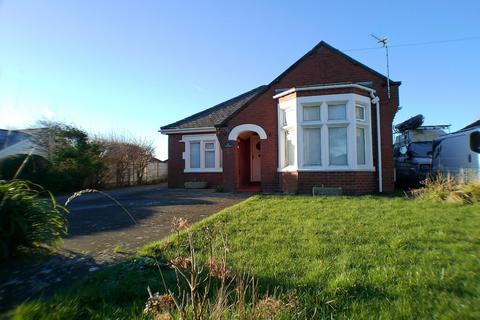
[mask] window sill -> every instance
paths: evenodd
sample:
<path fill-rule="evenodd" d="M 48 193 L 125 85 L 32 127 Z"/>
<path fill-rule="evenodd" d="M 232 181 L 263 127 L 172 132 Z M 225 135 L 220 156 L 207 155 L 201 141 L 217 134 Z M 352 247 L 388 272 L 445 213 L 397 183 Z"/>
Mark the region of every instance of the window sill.
<path fill-rule="evenodd" d="M 295 166 L 288 166 L 283 168 L 279 168 L 278 167 L 277 172 L 297 172 L 298 170 L 299 169 Z"/>
<path fill-rule="evenodd" d="M 223 172 L 223 169 L 221 168 L 210 168 L 208 169 L 184 169 L 184 173 L 219 173 Z"/>
<path fill-rule="evenodd" d="M 355 168 L 349 167 L 335 167 L 321 168 L 308 167 L 304 168 L 299 168 L 298 171 L 311 172 L 374 172 L 376 171 L 375 167 L 359 167 Z"/>

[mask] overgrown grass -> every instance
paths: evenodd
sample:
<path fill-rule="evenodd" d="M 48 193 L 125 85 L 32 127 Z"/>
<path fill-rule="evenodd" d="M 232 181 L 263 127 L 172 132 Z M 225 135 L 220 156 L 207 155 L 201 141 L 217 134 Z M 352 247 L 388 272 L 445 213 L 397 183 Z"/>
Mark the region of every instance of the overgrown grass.
<path fill-rule="evenodd" d="M 480 204 L 468 205 L 435 203 L 397 198 L 367 196 L 362 197 L 257 196 L 223 211 L 193 226 L 193 231 L 200 236 L 196 244 L 201 249 L 201 236 L 209 226 L 221 224 L 227 237 L 230 250 L 229 264 L 238 272 L 248 272 L 256 277 L 263 292 L 296 290 L 300 303 L 313 318 L 362 319 L 480 319 Z M 148 256 L 164 257 L 166 244 L 171 238 L 148 245 L 140 251 L 136 259 L 103 271 L 47 300 L 36 300 L 25 303 L 14 311 L 16 319 L 141 319 L 143 305 L 148 296 L 146 289 L 148 284 L 153 290 L 161 290 L 160 279 L 154 263 Z M 172 273 L 166 273 L 167 281 L 173 283 Z"/>
<path fill-rule="evenodd" d="M 428 178 L 422 182 L 422 187 L 412 191 L 412 193 L 417 199 L 436 202 L 443 202 L 465 204 L 480 203 L 480 181 L 471 179 L 466 181 L 460 181 L 450 176 L 445 177 L 440 176 L 435 179 Z"/>

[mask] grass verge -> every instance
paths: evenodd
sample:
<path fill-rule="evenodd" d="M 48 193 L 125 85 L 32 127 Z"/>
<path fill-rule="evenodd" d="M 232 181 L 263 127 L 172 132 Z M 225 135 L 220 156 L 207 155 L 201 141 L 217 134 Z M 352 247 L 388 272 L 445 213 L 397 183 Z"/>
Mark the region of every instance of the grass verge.
<path fill-rule="evenodd" d="M 480 204 L 468 205 L 435 203 L 397 198 L 367 196 L 357 197 L 260 196 L 256 196 L 191 226 L 198 236 L 196 244 L 201 251 L 202 235 L 209 226 L 220 225 L 227 237 L 230 250 L 229 262 L 236 271 L 250 273 L 256 277 L 263 292 L 296 290 L 300 302 L 309 314 L 319 318 L 360 319 L 411 319 L 415 318 L 480 319 L 480 215 Z M 160 290 L 160 279 L 152 256 L 165 257 L 165 244 L 174 240 L 173 236 L 143 248 L 135 258 L 102 271 L 46 300 L 38 299 L 24 303 L 15 310 L 14 319 L 142 319 L 142 307 L 148 296 L 146 289 L 148 284 L 153 290 Z M 172 273 L 166 273 L 167 282 L 174 283 Z"/>

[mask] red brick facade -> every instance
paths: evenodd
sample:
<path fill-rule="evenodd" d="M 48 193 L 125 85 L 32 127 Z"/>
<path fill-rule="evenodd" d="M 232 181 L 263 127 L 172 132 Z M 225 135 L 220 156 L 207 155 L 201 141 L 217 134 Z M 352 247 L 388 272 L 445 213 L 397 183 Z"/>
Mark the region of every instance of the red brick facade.
<path fill-rule="evenodd" d="M 378 171 L 372 172 L 306 172 L 278 173 L 278 149 L 277 100 L 273 98 L 277 90 L 308 85 L 317 85 L 337 83 L 347 83 L 370 82 L 380 100 L 381 137 L 383 180 L 383 192 L 390 192 L 394 191 L 392 144 L 392 122 L 399 104 L 398 83 L 391 86 L 391 98 L 387 98 L 386 82 L 385 78 L 340 54 L 328 46 L 319 45 L 269 85 L 267 89 L 232 117 L 221 127 L 217 128 L 217 135 L 222 146 L 228 141 L 228 134 L 235 127 L 242 124 L 256 124 L 263 128 L 268 138 L 261 140 L 261 184 L 263 192 L 288 192 L 311 193 L 312 186 L 341 187 L 345 193 L 353 194 L 372 193 L 378 191 Z M 183 174 L 184 162 L 181 156 L 185 146 L 180 141 L 182 135 L 169 135 L 169 186 L 176 187 L 182 186 L 184 181 L 197 180 L 207 181 L 211 186 L 223 185 L 226 191 L 236 191 L 244 177 L 240 177 L 239 170 L 242 161 L 237 142 L 231 140 L 232 148 L 223 148 L 223 173 L 199 174 Z M 377 144 L 376 111 L 372 104 L 372 134 L 374 167 L 378 169 Z M 298 92 L 297 95 L 331 94 L 352 92 L 365 95 L 360 89 L 321 90 L 321 92 Z"/>

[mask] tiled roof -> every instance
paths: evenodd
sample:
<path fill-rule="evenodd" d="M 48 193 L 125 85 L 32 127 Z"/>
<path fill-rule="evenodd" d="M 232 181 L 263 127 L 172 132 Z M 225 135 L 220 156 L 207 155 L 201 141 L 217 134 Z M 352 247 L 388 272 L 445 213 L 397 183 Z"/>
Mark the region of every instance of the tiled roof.
<path fill-rule="evenodd" d="M 241 108 L 247 103 L 257 96 L 266 86 L 261 86 L 256 88 L 224 102 L 176 122 L 162 127 L 161 130 L 194 128 L 209 127 L 213 127 L 220 124 L 237 110 Z"/>

